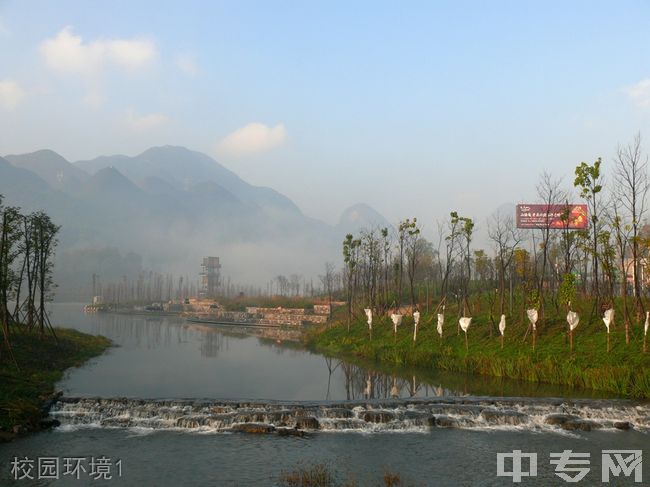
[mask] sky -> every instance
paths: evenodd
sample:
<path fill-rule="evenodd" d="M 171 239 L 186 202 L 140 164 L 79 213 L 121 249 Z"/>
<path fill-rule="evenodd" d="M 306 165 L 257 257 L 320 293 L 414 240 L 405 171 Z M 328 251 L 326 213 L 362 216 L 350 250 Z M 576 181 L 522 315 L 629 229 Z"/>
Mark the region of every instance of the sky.
<path fill-rule="evenodd" d="M 306 214 L 334 224 L 345 207 L 364 201 L 392 221 L 415 216 L 430 230 L 453 209 L 482 222 L 500 204 L 535 201 L 535 185 L 545 169 L 571 186 L 575 165 L 603 156 L 606 169 L 619 144 L 628 143 L 637 132 L 650 139 L 650 3 L 642 1 L 444 2 L 286 2 L 282 1 L 170 2 L 4 1 L 0 0 L 0 155 L 50 148 L 72 161 L 119 153 L 134 155 L 154 145 L 181 145 L 206 153 L 253 184 L 269 186 L 291 197 Z"/>

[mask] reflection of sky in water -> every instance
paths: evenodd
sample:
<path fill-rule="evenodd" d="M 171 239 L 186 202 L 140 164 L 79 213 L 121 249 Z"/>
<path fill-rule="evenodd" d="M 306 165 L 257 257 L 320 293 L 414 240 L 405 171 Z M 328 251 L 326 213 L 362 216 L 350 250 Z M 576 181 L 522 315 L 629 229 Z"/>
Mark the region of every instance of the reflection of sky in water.
<path fill-rule="evenodd" d="M 560 389 L 482 378 L 403 369 L 378 372 L 302 350 L 284 347 L 271 340 L 263 340 L 256 337 L 237 335 L 206 326 L 196 326 L 174 317 L 151 317 L 139 315 L 83 314 L 81 305 L 62 304 L 52 306 L 53 321 L 56 325 L 72 327 L 87 332 L 107 336 L 117 345 L 84 367 L 72 370 L 59 386 L 69 395 L 190 398 L 302 400 L 328 400 L 446 395 L 463 393 L 491 395 L 563 395 Z"/>

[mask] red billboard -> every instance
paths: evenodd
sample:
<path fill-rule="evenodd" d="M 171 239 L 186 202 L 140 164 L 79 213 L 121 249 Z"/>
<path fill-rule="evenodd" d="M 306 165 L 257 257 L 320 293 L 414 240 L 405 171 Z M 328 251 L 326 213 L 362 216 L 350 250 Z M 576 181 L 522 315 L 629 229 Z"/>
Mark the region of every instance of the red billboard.
<path fill-rule="evenodd" d="M 534 204 L 518 204 L 516 210 L 516 219 L 517 227 L 523 229 L 542 229 L 546 228 L 557 229 L 586 229 L 588 225 L 587 205 L 564 204 L 556 205 Z"/>

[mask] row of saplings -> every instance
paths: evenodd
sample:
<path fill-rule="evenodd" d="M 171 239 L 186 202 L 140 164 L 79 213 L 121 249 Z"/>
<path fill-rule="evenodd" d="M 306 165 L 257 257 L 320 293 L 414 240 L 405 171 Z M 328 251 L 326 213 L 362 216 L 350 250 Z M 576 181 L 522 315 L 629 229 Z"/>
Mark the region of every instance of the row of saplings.
<path fill-rule="evenodd" d="M 573 334 L 579 323 L 580 318 L 577 312 L 570 310 L 567 314 L 566 320 L 568 325 L 570 351 L 573 352 Z M 530 324 L 526 334 L 531 330 L 533 350 L 535 349 L 537 324 L 538 318 L 538 309 L 527 309 L 527 314 Z M 607 351 L 610 352 L 610 327 L 614 322 L 614 309 L 610 308 L 605 311 L 602 318 L 607 330 Z M 468 331 L 473 317 L 459 317 L 459 325 L 465 335 L 465 339 L 466 349 L 468 349 Z M 442 304 L 441 313 L 437 313 L 437 331 L 441 339 L 443 338 L 443 327 L 445 320 L 445 306 Z M 646 314 L 646 318 L 644 326 L 644 332 L 643 351 L 647 354 L 648 348 L 647 340 L 650 326 L 650 310 Z M 394 311 L 390 316 L 393 323 L 394 334 L 396 338 L 398 327 L 402 324 L 403 314 Z M 417 333 L 420 320 L 420 313 L 417 307 L 412 314 L 414 322 L 413 342 L 417 340 Z M 506 315 L 502 313 L 498 327 L 500 333 L 501 343 L 503 349 L 506 324 Z M 372 333 L 373 313 L 371 308 L 364 309 L 367 319 L 367 323 L 369 328 L 370 338 L 372 338 Z"/>

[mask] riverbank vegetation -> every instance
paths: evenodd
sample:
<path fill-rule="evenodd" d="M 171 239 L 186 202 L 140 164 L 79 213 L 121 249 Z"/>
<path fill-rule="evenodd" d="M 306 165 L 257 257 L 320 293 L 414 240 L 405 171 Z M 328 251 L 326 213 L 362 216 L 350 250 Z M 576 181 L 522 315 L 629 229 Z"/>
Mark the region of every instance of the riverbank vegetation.
<path fill-rule="evenodd" d="M 459 328 L 456 309 L 447 309 L 442 337 L 438 334 L 436 313 L 422 314 L 416 342 L 413 340 L 414 322 L 412 317 L 405 318 L 395 334 L 389 317 L 376 318 L 373 323 L 372 338 L 366 321 L 361 316 L 354 318 L 348 333 L 346 316 L 340 316 L 335 325 L 312 331 L 308 338 L 309 346 L 328 355 L 370 361 L 386 365 L 407 366 L 451 372 L 486 375 L 497 377 L 591 389 L 618 396 L 645 399 L 650 398 L 650 354 L 643 353 L 642 344 L 643 325 L 634 325 L 631 329 L 631 343 L 626 345 L 624 328 L 620 326 L 610 331 L 610 352 L 607 352 L 607 335 L 603 323 L 584 324 L 576 334 L 573 354 L 569 349 L 570 345 L 566 322 L 560 313 L 548 313 L 545 325 L 537 329 L 537 337 L 534 350 L 528 321 L 520 316 L 508 322 L 502 340 L 497 328 L 497 321 L 490 316 L 488 299 L 473 300 L 476 311 L 467 334 L 467 349 L 464 334 Z M 590 302 L 577 307 L 578 313 L 589 315 Z"/>
<path fill-rule="evenodd" d="M 0 361 L 0 428 L 0 441 L 11 439 L 17 435 L 31 431 L 36 431 L 48 425 L 42 421 L 47 413 L 44 408 L 54 393 L 54 385 L 62 379 L 65 369 L 82 365 L 91 358 L 99 355 L 109 347 L 111 343 L 106 337 L 88 335 L 74 330 L 55 328 L 57 341 L 50 336 L 41 336 L 36 332 L 11 325 L 12 340 L 15 362 L 8 360 Z"/>
<path fill-rule="evenodd" d="M 0 327 L 2 331 L 2 341 L 0 345 L 0 440 L 10 439 L 17 434 L 38 429 L 43 426 L 44 405 L 53 392 L 54 384 L 61 379 L 64 369 L 81 364 L 89 358 L 99 354 L 111 343 L 103 337 L 94 337 L 71 330 L 56 329 L 51 326 L 45 305 L 52 299 L 55 287 L 52 277 L 53 261 L 59 228 L 46 213 L 41 211 L 26 214 L 16 207 L 4 205 L 0 194 Z"/>
<path fill-rule="evenodd" d="M 324 267 L 323 294 L 346 300 L 346 311 L 330 326 L 309 338 L 311 345 L 328 353 L 352 354 L 377 361 L 586 387 L 632 397 L 650 397 L 648 346 L 650 315 L 647 302 L 650 287 L 650 227 L 647 223 L 648 161 L 642 149 L 640 134 L 629 143 L 618 148 L 612 161 L 582 162 L 575 167 L 573 180 L 566 182 L 543 171 L 536 186 L 536 202 L 519 209 L 521 219 L 516 221 L 514 211 L 497 211 L 486 220 L 484 229 L 474 218 L 452 210 L 446 220 L 436 222 L 433 240 L 423 238 L 424 225 L 416 218 L 405 219 L 395 228 L 364 228 L 356 235 L 348 234 L 343 241 L 341 271 L 333 273 L 331 262 Z"/>

